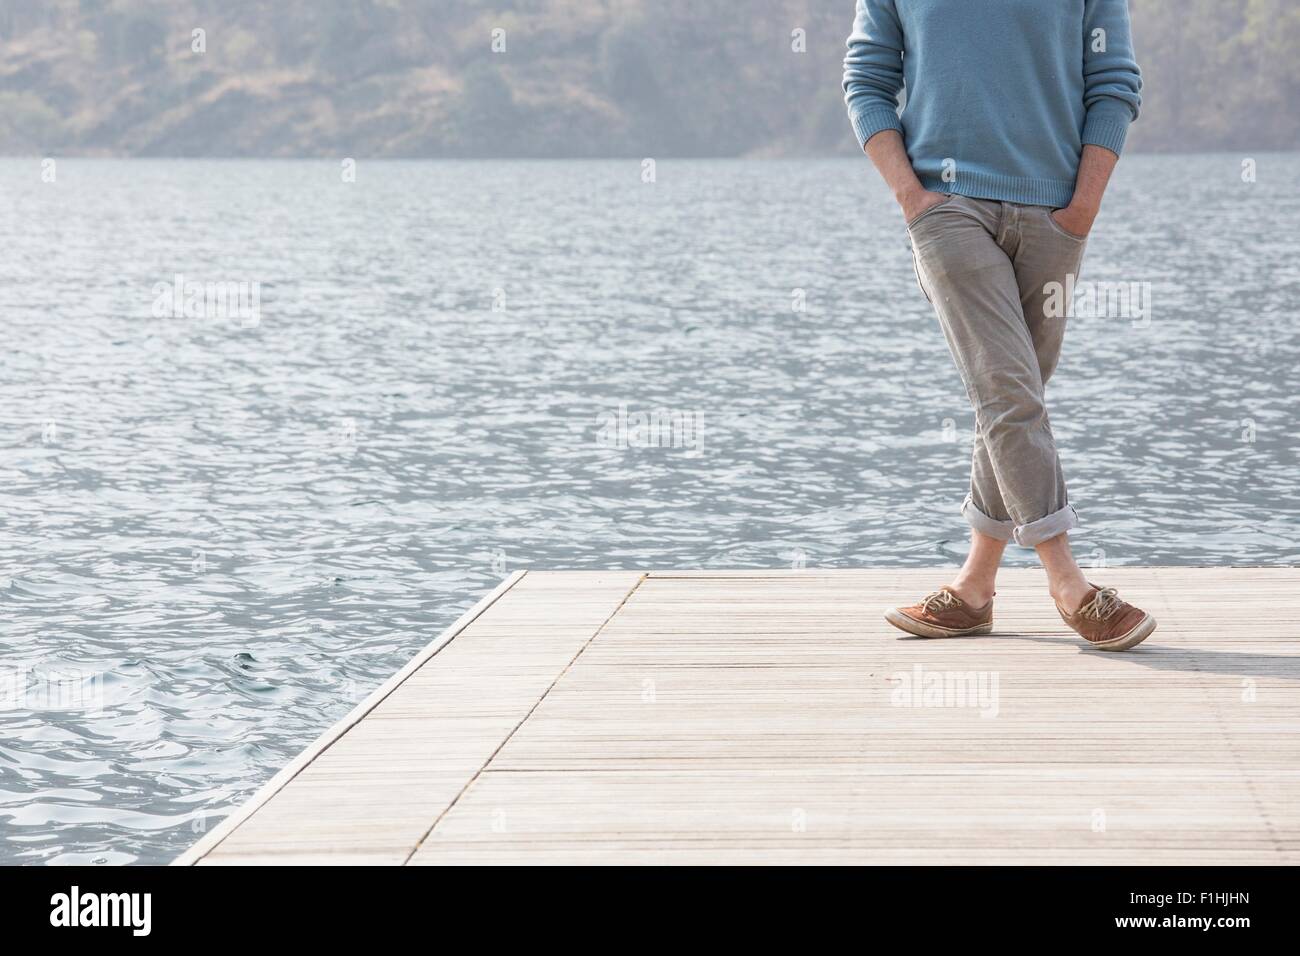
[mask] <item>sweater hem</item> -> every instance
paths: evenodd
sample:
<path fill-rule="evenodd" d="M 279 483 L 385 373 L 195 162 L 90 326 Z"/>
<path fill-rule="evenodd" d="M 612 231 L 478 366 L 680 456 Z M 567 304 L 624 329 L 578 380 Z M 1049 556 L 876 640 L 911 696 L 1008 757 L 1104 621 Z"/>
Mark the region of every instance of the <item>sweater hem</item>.
<path fill-rule="evenodd" d="M 982 199 L 1061 208 L 1068 206 L 1072 198 L 1075 186 L 1074 181 L 1005 176 L 988 172 L 959 172 L 955 181 L 947 182 L 937 175 L 927 173 L 918 175 L 923 187 L 936 192 L 959 195 L 974 199 Z"/>

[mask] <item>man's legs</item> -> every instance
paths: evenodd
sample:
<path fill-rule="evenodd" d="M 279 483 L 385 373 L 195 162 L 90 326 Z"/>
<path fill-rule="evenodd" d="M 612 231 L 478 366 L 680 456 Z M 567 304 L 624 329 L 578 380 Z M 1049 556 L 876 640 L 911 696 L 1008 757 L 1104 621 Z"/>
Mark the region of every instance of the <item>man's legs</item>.
<path fill-rule="evenodd" d="M 1043 380 L 1055 367 L 1063 334 L 1064 315 L 1052 321 L 1031 321 L 1025 311 L 1026 299 L 1044 315 L 1035 299 L 1048 275 L 1061 279 L 1077 265 L 1083 249 L 1054 236 L 1031 253 L 1020 254 L 1022 237 L 1039 246 L 1038 222 L 1026 223 L 1028 208 L 957 197 L 915 223 L 912 234 L 918 274 L 935 310 L 977 416 L 971 490 L 961 509 L 973 527 L 972 552 L 952 588 L 962 599 L 976 602 L 992 593 L 996 563 L 1008 539 L 1033 547 L 1070 529 L 1077 521 L 1066 497 L 1064 481 L 1044 403 Z"/>
<path fill-rule="evenodd" d="M 1051 218 L 1049 209 L 955 197 L 934 207 L 910 223 L 918 280 L 933 305 L 975 412 L 977 423 L 970 492 L 961 509 L 972 527 L 972 549 L 953 583 L 914 605 L 887 610 L 886 620 L 903 630 L 924 637 L 952 637 L 989 633 L 993 626 L 991 599 L 997 567 L 1008 539 L 1038 551 L 1063 620 L 1092 646 L 1102 650 L 1124 650 L 1143 641 L 1156 627 L 1154 617 L 1119 599 L 1114 588 L 1091 588 L 1071 556 L 1067 532 L 1078 520 L 1066 497 L 1065 485 L 1045 405 L 1044 385 L 1056 366 L 1084 241 L 1066 234 Z"/>

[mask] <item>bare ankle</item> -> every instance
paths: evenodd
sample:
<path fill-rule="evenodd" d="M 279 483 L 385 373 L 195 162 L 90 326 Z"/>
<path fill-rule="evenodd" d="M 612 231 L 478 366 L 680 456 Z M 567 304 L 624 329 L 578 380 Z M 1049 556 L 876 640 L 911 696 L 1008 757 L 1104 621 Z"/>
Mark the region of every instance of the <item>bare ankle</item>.
<path fill-rule="evenodd" d="M 1063 581 L 1052 582 L 1049 587 L 1049 591 L 1055 602 L 1067 613 L 1074 613 L 1083 603 L 1092 587 L 1084 577 L 1080 576 Z"/>
<path fill-rule="evenodd" d="M 959 575 L 949 587 L 964 603 L 973 608 L 982 608 L 993 598 L 995 592 L 993 583 L 964 578 Z"/>

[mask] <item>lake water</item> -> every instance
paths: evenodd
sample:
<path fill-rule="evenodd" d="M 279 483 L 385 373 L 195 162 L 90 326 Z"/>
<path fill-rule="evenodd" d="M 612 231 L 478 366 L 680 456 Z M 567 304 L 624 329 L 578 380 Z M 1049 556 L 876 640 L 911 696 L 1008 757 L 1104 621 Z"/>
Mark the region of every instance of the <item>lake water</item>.
<path fill-rule="evenodd" d="M 186 847 L 505 575 L 518 568 L 951 566 L 963 555 L 966 528 L 956 510 L 966 486 L 972 415 L 930 309 L 916 287 L 901 219 L 866 161 L 777 162 L 661 161 L 646 183 L 641 162 L 358 163 L 351 183 L 338 162 L 57 161 L 49 183 L 39 159 L 0 160 L 6 214 L 0 218 L 0 309 L 6 341 L 0 388 L 0 862 L 164 862 Z M 1300 163 L 1295 155 L 1256 155 L 1257 182 L 1242 182 L 1242 156 L 1126 156 L 1091 240 L 1082 281 L 1126 283 L 1130 301 L 1075 317 L 1049 397 L 1087 563 L 1238 565 L 1300 563 L 1300 333 Z M 191 295 L 184 283 L 242 283 L 244 314 L 223 313 L 217 287 Z"/>

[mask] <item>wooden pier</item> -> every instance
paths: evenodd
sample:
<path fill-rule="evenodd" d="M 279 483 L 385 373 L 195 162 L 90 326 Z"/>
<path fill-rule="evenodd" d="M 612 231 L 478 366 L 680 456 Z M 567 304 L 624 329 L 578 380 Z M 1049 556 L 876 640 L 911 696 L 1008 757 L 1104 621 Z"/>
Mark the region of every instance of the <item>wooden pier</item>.
<path fill-rule="evenodd" d="M 1000 578 L 992 636 L 937 641 L 910 638 L 882 621 L 882 609 L 943 584 L 951 570 L 900 570 L 745 572 L 517 572 L 187 852 L 177 864 L 835 863 L 1278 864 L 1300 862 L 1300 568 L 1118 568 L 1090 572 L 1157 616 L 1161 627 L 1143 646 L 1123 654 L 1093 652 L 1062 626 L 1037 569 L 1007 570 Z"/>

